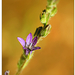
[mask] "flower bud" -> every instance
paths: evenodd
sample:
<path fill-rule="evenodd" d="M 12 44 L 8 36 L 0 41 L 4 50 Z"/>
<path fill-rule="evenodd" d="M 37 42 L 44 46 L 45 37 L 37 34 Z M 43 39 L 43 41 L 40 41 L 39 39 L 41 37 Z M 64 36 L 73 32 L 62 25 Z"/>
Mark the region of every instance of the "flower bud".
<path fill-rule="evenodd" d="M 50 32 L 51 28 L 51 25 L 47 24 L 49 25 L 47 25 L 42 29 L 40 33 L 42 37 L 46 37 Z"/>
<path fill-rule="evenodd" d="M 54 8 L 51 12 L 50 14 L 52 18 L 56 13 L 57 11 L 57 8 Z"/>
<path fill-rule="evenodd" d="M 45 24 L 46 22 L 46 18 L 47 14 L 46 16 L 46 10 L 44 10 L 43 10 L 41 15 L 40 13 L 40 19 L 41 23 Z"/>
<path fill-rule="evenodd" d="M 44 37 L 48 35 L 51 29 L 51 25 L 47 24 L 49 25 L 43 26 L 45 27 L 40 27 L 36 29 L 34 36 L 37 36 L 39 38 L 40 37 Z"/>
<path fill-rule="evenodd" d="M 52 11 L 52 7 L 48 7 L 47 5 L 46 9 L 47 13 L 50 13 Z"/>
<path fill-rule="evenodd" d="M 43 27 L 41 26 L 42 27 L 38 27 L 35 32 L 34 35 L 35 36 L 41 37 L 40 36 L 42 35 L 40 33 Z"/>

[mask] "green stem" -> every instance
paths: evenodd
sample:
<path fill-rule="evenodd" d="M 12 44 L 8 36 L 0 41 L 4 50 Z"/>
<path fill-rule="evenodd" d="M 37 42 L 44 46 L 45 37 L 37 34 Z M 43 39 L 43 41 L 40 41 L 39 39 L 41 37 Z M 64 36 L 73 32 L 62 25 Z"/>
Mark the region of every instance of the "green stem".
<path fill-rule="evenodd" d="M 25 54 L 22 54 L 22 55 L 18 63 L 18 70 L 16 74 L 14 75 L 19 75 L 21 72 L 27 65 L 32 57 L 34 52 L 33 51 L 31 55 L 30 52 L 26 57 Z"/>
<path fill-rule="evenodd" d="M 48 24 L 49 19 L 55 15 L 57 11 L 56 10 L 56 4 L 58 3 L 54 2 L 57 0 L 47 0 L 48 3 L 45 11 L 44 9 L 42 15 L 40 15 L 40 19 L 41 23 L 45 26 L 41 27 L 43 26 L 37 28 L 35 32 L 33 37 L 37 36 L 39 38 L 38 41 L 39 43 L 39 39 L 42 37 L 44 37 L 48 35 L 51 29 L 51 25 Z M 17 75 L 19 75 L 22 70 L 26 67 L 33 55 L 33 51 L 31 55 L 30 52 L 27 56 L 23 53 L 18 63 L 18 70 L 16 74 Z"/>

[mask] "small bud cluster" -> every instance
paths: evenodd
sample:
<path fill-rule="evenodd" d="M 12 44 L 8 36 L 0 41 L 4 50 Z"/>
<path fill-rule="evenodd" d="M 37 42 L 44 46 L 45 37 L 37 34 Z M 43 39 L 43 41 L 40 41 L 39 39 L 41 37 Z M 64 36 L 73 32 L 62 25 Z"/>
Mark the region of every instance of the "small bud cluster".
<path fill-rule="evenodd" d="M 42 37 L 46 37 L 49 33 L 51 29 L 51 25 L 49 24 L 43 27 L 42 26 L 37 28 L 34 34 L 34 36 L 37 36 L 38 38 Z"/>
<path fill-rule="evenodd" d="M 38 36 L 38 38 L 47 36 L 49 33 L 51 29 L 51 25 L 49 24 L 48 23 L 49 19 L 55 15 L 57 11 L 56 5 L 58 1 L 59 0 L 47 0 L 47 4 L 46 9 L 44 9 L 40 15 L 40 19 L 41 23 L 45 26 L 41 27 L 43 26 L 37 28 L 34 34 L 34 36 Z"/>
<path fill-rule="evenodd" d="M 50 18 L 54 16 L 56 14 L 57 10 L 56 5 L 58 1 L 59 0 L 47 0 L 47 4 L 46 9 L 44 9 L 40 15 L 40 20 L 42 24 L 47 25 L 48 22 Z"/>

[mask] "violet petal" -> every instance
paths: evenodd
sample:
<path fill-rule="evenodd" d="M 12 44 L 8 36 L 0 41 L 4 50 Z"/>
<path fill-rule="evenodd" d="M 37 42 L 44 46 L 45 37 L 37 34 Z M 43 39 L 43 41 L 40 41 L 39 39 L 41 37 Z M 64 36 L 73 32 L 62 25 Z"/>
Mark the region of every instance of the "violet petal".
<path fill-rule="evenodd" d="M 23 39 L 19 37 L 17 37 L 18 40 L 23 47 L 25 46 L 25 43 L 24 39 Z"/>
<path fill-rule="evenodd" d="M 32 34 L 30 33 L 27 37 L 26 42 L 28 46 L 32 41 Z"/>
<path fill-rule="evenodd" d="M 37 35 L 32 41 L 32 45 L 35 46 L 37 42 L 37 38 L 38 40 Z"/>
<path fill-rule="evenodd" d="M 28 55 L 30 51 L 28 50 L 30 49 L 24 48 L 23 48 L 26 56 L 27 55 Z"/>
<path fill-rule="evenodd" d="M 32 51 L 30 51 L 30 56 L 32 53 Z"/>
<path fill-rule="evenodd" d="M 29 53 L 29 50 L 26 50 L 26 55 L 30 54 Z"/>
<path fill-rule="evenodd" d="M 5 73 L 5 75 L 9 75 L 9 71 L 7 70 Z"/>
<path fill-rule="evenodd" d="M 34 47 L 33 46 L 32 51 L 39 49 L 41 49 L 41 47 Z"/>

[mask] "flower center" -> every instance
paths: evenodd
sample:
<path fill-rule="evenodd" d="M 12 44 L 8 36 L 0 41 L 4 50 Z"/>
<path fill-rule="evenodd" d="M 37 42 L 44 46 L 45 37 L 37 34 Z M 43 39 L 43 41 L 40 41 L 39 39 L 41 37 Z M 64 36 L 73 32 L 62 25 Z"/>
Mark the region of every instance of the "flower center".
<path fill-rule="evenodd" d="M 29 48 L 31 51 L 32 47 L 32 43 L 30 43 Z"/>
<path fill-rule="evenodd" d="M 29 49 L 31 52 L 32 48 L 32 44 L 31 42 L 28 46 L 26 42 L 25 41 L 25 48 Z"/>

